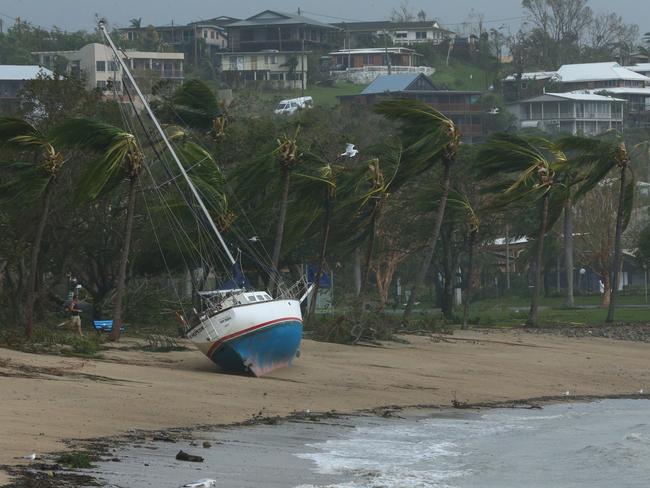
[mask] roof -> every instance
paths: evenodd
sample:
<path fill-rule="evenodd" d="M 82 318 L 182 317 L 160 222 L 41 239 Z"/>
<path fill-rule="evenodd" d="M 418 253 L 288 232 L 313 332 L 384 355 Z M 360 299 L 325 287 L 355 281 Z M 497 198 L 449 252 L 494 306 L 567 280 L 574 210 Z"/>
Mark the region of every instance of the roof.
<path fill-rule="evenodd" d="M 599 94 L 603 92 L 608 93 L 624 95 L 645 95 L 650 97 L 650 87 L 614 87 L 610 88 L 602 88 L 586 90 L 585 91 L 590 93 Z"/>
<path fill-rule="evenodd" d="M 615 62 L 572 64 L 564 65 L 557 71 L 558 81 L 565 83 L 576 82 L 607 80 L 625 80 L 650 82 L 650 78 L 642 75 L 624 67 Z"/>
<path fill-rule="evenodd" d="M 401 47 L 389 47 L 387 48 L 374 48 L 352 49 L 342 49 L 335 51 L 329 53 L 330 56 L 337 55 L 360 54 L 385 54 L 387 50 L 389 53 L 396 54 L 414 54 L 420 56 L 420 54 L 415 52 L 414 50 Z"/>
<path fill-rule="evenodd" d="M 521 73 L 521 80 L 527 81 L 536 80 L 546 80 L 551 78 L 558 73 L 554 71 L 537 71 L 535 72 L 527 72 Z M 517 75 L 513 74 L 506 77 L 503 81 L 513 81 L 517 80 Z"/>
<path fill-rule="evenodd" d="M 626 66 L 625 68 L 639 73 L 646 72 L 650 72 L 650 63 L 637 63 L 637 64 L 630 66 Z"/>
<path fill-rule="evenodd" d="M 338 30 L 338 28 L 332 25 L 319 22 L 301 15 L 293 14 L 270 10 L 266 10 L 244 20 L 233 22 L 227 25 L 228 28 L 252 27 L 274 25 L 309 25 L 334 30 Z"/>
<path fill-rule="evenodd" d="M 514 103 L 535 102 L 553 101 L 555 99 L 561 99 L 577 101 L 595 101 L 618 102 L 624 102 L 627 100 L 585 92 L 551 93 L 546 93 L 542 95 Z"/>
<path fill-rule="evenodd" d="M 54 74 L 51 70 L 37 65 L 0 65 L 0 80 L 30 80 L 38 78 L 39 76 L 53 76 Z"/>
<path fill-rule="evenodd" d="M 429 90 L 435 90 L 437 89 L 430 79 L 420 73 L 411 73 L 407 74 L 383 75 L 378 77 L 360 93 L 364 95 L 391 92 L 401 92 L 408 91 L 410 87 L 413 90 L 416 81 L 420 80 L 424 85 L 428 85 Z"/>
<path fill-rule="evenodd" d="M 449 33 L 453 33 L 453 32 L 440 27 L 437 21 L 431 20 L 427 21 L 400 22 L 386 21 L 376 21 L 354 22 L 343 22 L 332 24 L 344 30 L 361 32 L 387 30 L 393 31 L 398 30 L 425 29 L 432 29 Z"/>

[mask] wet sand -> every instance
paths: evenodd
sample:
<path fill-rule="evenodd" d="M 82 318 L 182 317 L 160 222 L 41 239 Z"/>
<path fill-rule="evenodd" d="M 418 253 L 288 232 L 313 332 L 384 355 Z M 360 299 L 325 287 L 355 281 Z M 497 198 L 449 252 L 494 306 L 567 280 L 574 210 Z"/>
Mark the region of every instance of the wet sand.
<path fill-rule="evenodd" d="M 161 428 L 227 424 L 246 420 L 256 415 L 283 416 L 295 411 L 329 411 L 350 412 L 386 405 L 432 405 L 449 406 L 454 399 L 460 402 L 496 402 L 562 394 L 602 396 L 650 391 L 649 344 L 594 338 L 576 338 L 520 333 L 516 331 L 486 333 L 473 330 L 442 339 L 408 336 L 409 344 L 388 343 L 381 347 L 349 346 L 304 341 L 301 357 L 293 366 L 261 379 L 219 374 L 214 365 L 196 350 L 159 354 L 120 349 L 134 344 L 127 340 L 100 360 L 92 360 L 28 354 L 0 349 L 0 464 L 16 464 L 16 458 L 32 452 L 42 453 L 65 449 L 64 439 L 80 439 L 119 435 L 134 429 L 153 430 Z M 6 480 L 0 472 L 0 483 Z"/>

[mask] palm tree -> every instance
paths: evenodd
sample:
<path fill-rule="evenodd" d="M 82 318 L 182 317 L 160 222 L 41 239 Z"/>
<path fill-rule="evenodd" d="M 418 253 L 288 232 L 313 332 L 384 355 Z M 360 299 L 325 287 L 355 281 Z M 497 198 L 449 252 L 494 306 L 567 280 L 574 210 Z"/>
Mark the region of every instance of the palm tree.
<path fill-rule="evenodd" d="M 163 120 L 202 131 L 211 133 L 214 139 L 221 139 L 224 135 L 227 118 L 224 104 L 220 102 L 206 83 L 199 80 L 188 80 L 182 86 L 175 90 L 169 99 L 163 105 L 159 115 Z"/>
<path fill-rule="evenodd" d="M 330 236 L 332 216 L 337 190 L 338 176 L 343 170 L 342 166 L 329 163 L 315 154 L 305 154 L 305 163 L 313 162 L 318 165 L 312 173 L 296 173 L 296 187 L 295 192 L 298 199 L 302 202 L 311 202 L 317 206 L 317 212 L 323 215 L 320 220 L 321 236 L 316 272 L 314 276 L 314 286 L 307 316 L 312 317 L 314 313 L 321 279 L 325 266 L 327 250 Z"/>
<path fill-rule="evenodd" d="M 602 140 L 579 138 L 570 138 L 564 141 L 564 146 L 581 152 L 580 157 L 583 163 L 591 164 L 591 170 L 576 192 L 575 199 L 580 197 L 603 181 L 612 170 L 616 169 L 619 174 L 619 188 L 614 245 L 614 257 L 610 273 L 613 284 L 606 322 L 610 323 L 614 321 L 622 261 L 622 234 L 630 221 L 633 204 L 635 181 L 631 166 L 630 157 L 624 140 L 621 134 L 611 130 Z"/>
<path fill-rule="evenodd" d="M 299 151 L 297 140 L 299 127 L 292 137 L 285 135 L 277 140 L 278 145 L 274 152 L 275 158 L 279 168 L 280 174 L 280 185 L 281 191 L 279 213 L 272 257 L 272 266 L 275 276 L 271 278 L 269 288 L 274 287 L 274 281 L 278 279 L 279 275 L 278 268 L 288 205 L 291 173 L 300 162 L 302 157 Z"/>
<path fill-rule="evenodd" d="M 401 173 L 400 178 L 407 178 L 418 175 L 438 163 L 442 164 L 442 174 L 440 178 L 442 191 L 431 234 L 426 244 L 424 255 L 402 319 L 406 322 L 412 313 L 413 306 L 418 297 L 430 268 L 440 233 L 450 186 L 451 168 L 456 158 L 460 145 L 460 133 L 452 120 L 423 102 L 412 100 L 392 100 L 379 103 L 376 110 L 387 117 L 401 122 L 401 137 L 404 148 L 404 159 L 405 168 Z"/>
<path fill-rule="evenodd" d="M 43 133 L 28 122 L 20 119 L 4 117 L 0 119 L 0 144 L 5 148 L 20 151 L 35 151 L 37 155 L 32 163 L 0 162 L 0 168 L 13 170 L 18 174 L 15 178 L 4 184 L 0 185 L 0 198 L 5 201 L 20 199 L 21 204 L 39 200 L 41 207 L 41 211 L 31 251 L 30 269 L 27 287 L 27 299 L 25 309 L 25 332 L 27 337 L 31 337 L 33 332 L 33 317 L 38 269 L 38 262 L 44 233 L 50 210 L 52 193 L 58 176 L 65 161 L 61 153 L 56 149 L 48 135 Z"/>
<path fill-rule="evenodd" d="M 86 119 L 70 119 L 55 130 L 55 140 L 66 145 L 91 151 L 97 154 L 97 158 L 89 164 L 80 181 L 79 198 L 93 200 L 113 189 L 125 180 L 128 182 L 126 219 L 124 239 L 119 266 L 113 311 L 113 328 L 109 338 L 114 341 L 119 340 L 122 321 L 126 276 L 136 202 L 136 193 L 140 172 L 143 166 L 144 156 L 134 135 L 118 127 L 94 120 Z"/>
<path fill-rule="evenodd" d="M 540 291 L 542 287 L 543 248 L 547 231 L 559 216 L 558 205 L 551 205 L 553 191 L 558 184 L 558 173 L 564 170 L 568 163 L 567 157 L 557 144 L 547 139 L 539 137 L 525 137 L 507 134 L 498 134 L 489 140 L 479 152 L 479 177 L 497 179 L 497 187 L 501 190 L 494 199 L 493 208 L 501 208 L 531 197 L 536 201 L 541 200 L 539 225 L 535 242 L 533 262 L 535 273 L 534 284 L 529 314 L 526 324 L 530 326 L 537 326 Z"/>

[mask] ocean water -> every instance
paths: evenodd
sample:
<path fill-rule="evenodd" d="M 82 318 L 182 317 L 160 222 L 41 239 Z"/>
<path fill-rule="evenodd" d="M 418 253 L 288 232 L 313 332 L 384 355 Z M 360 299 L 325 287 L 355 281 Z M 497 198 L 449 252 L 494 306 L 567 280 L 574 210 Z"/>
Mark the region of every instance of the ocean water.
<path fill-rule="evenodd" d="M 309 452 L 296 454 L 299 458 L 311 461 L 316 474 L 344 479 L 333 483 L 301 484 L 299 488 L 425 488 L 463 488 L 467 487 L 500 488 L 644 487 L 650 486 L 650 400 L 607 400 L 591 403 L 549 405 L 540 410 L 500 409 L 427 418 L 398 420 L 361 425 L 337 438 L 308 444 Z"/>
<path fill-rule="evenodd" d="M 193 432 L 193 438 L 172 443 L 155 441 L 148 434 L 134 445 L 115 448 L 111 454 L 120 462 L 104 461 L 88 472 L 109 488 L 176 488 L 195 479 L 214 478 L 220 487 L 237 488 L 530 488 L 619 488 L 650 487 L 650 400 L 607 400 L 591 403 L 557 404 L 538 409 L 453 410 L 444 412 L 420 412 L 406 418 L 384 418 L 369 416 L 356 416 L 331 419 L 299 419 L 272 425 L 258 425 Z M 189 463 L 175 460 L 175 455 L 180 449 L 205 458 L 204 463 Z M 202 441 L 210 442 L 211 448 L 202 448 Z"/>

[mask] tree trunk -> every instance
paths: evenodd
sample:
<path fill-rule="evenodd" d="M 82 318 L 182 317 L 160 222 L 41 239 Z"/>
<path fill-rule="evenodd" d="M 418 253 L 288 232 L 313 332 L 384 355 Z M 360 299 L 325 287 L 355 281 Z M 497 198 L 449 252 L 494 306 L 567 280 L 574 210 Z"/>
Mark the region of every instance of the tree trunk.
<path fill-rule="evenodd" d="M 318 293 L 320 285 L 320 281 L 323 271 L 325 263 L 325 259 L 329 236 L 330 230 L 330 220 L 331 208 L 329 198 L 325 201 L 325 208 L 322 239 L 317 271 L 314 278 L 314 287 L 312 291 L 308 315 L 308 319 L 310 321 L 315 312 Z"/>
<path fill-rule="evenodd" d="M 466 286 L 465 297 L 463 305 L 463 321 L 462 328 L 467 329 L 468 325 L 469 307 L 473 282 L 474 268 L 473 270 L 474 262 L 474 257 L 478 231 L 473 229 L 470 234 L 469 246 L 468 269 L 466 279 Z"/>
<path fill-rule="evenodd" d="M 371 262 L 374 251 L 376 236 L 376 225 L 379 218 L 379 214 L 381 210 L 381 203 L 377 202 L 375 205 L 371 219 L 369 240 L 366 252 L 364 267 L 362 274 L 361 284 L 356 306 L 356 316 L 360 317 L 364 310 L 365 306 L 367 287 L 370 278 L 371 268 Z"/>
<path fill-rule="evenodd" d="M 42 211 L 34 241 L 31 254 L 30 271 L 27 287 L 27 297 L 25 309 L 25 334 L 27 338 L 31 338 L 33 334 L 33 322 L 34 308 L 36 293 L 36 285 L 39 266 L 38 265 L 38 260 L 40 253 L 44 231 L 47 221 L 49 212 L 52 190 L 52 179 L 49 180 L 43 198 Z"/>
<path fill-rule="evenodd" d="M 355 292 L 357 299 L 360 295 L 361 291 L 361 278 L 362 274 L 361 267 L 361 253 L 358 247 L 354 251 L 354 272 L 355 288 Z"/>
<path fill-rule="evenodd" d="M 403 321 L 407 322 L 411 315 L 413 307 L 423 286 L 432 262 L 444 217 L 446 204 L 449 192 L 450 184 L 451 167 L 452 161 L 444 161 L 443 166 L 442 193 L 440 203 L 438 208 L 434 225 L 433 231 L 426 245 L 424 258 L 419 270 L 406 307 L 403 316 Z"/>
<path fill-rule="evenodd" d="M 619 198 L 617 212 L 614 248 L 614 258 L 611 269 L 612 281 L 612 288 L 611 295 L 606 322 L 611 324 L 614 320 L 616 306 L 620 277 L 620 271 L 622 267 L 622 232 L 624 213 L 625 190 L 626 170 L 627 168 L 625 164 L 620 171 L 620 183 Z"/>
<path fill-rule="evenodd" d="M 526 326 L 535 327 L 538 325 L 538 312 L 540 297 L 540 293 L 543 283 L 543 253 L 544 241 L 548 224 L 549 196 L 548 190 L 543 198 L 542 207 L 542 218 L 538 238 L 538 246 L 535 261 L 535 283 L 531 300 L 531 304 Z"/>
<path fill-rule="evenodd" d="M 574 257 L 572 231 L 572 207 L 570 198 L 565 202 L 564 213 L 564 243 L 565 265 L 566 292 L 565 297 L 565 306 L 571 308 L 575 306 L 574 297 L 574 284 L 573 279 Z"/>
<path fill-rule="evenodd" d="M 454 298 L 453 294 L 455 285 L 454 281 L 456 268 L 455 268 L 452 249 L 453 230 L 448 233 L 446 240 L 443 236 L 443 254 L 444 258 L 442 263 L 444 278 L 444 283 L 442 299 L 441 310 L 446 320 L 453 320 L 453 312 Z"/>
<path fill-rule="evenodd" d="M 112 341 L 118 341 L 120 337 L 123 311 L 122 306 L 125 289 L 126 276 L 130 246 L 135 210 L 137 182 L 137 177 L 131 177 L 129 184 L 128 201 L 125 234 L 117 280 L 113 314 L 113 322 L 112 331 L 108 338 Z"/>
<path fill-rule="evenodd" d="M 284 232 L 285 223 L 288 204 L 288 200 L 290 181 L 290 172 L 287 170 L 283 170 L 281 181 L 282 191 L 279 215 L 272 257 L 272 275 L 269 282 L 269 290 L 272 294 L 276 287 L 279 282 L 280 272 L 278 267 Z"/>
<path fill-rule="evenodd" d="M 612 290 L 611 281 L 610 277 L 609 270 L 606 270 L 603 274 L 603 293 L 602 304 L 603 308 L 608 308 L 611 302 Z"/>

